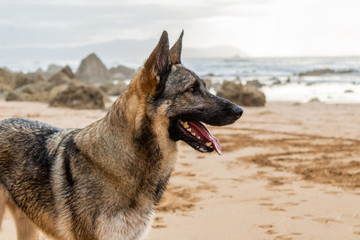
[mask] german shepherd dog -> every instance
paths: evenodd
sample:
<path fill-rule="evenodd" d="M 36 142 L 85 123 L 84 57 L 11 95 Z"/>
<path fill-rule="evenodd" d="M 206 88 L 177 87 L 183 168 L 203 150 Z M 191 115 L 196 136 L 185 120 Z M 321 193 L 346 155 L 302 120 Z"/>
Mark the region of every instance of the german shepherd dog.
<path fill-rule="evenodd" d="M 168 32 L 164 31 L 158 44 L 129 85 L 113 104 L 104 118 L 82 129 L 60 129 L 40 122 L 17 118 L 0 121 L 0 224 L 7 206 L 16 222 L 18 239 L 27 240 L 38 238 L 37 228 L 51 238 L 77 240 L 106 239 L 133 240 L 142 238 L 150 224 L 155 207 L 161 198 L 174 167 L 177 150 L 176 141 L 182 140 L 198 151 L 203 152 L 221 151 L 219 142 L 205 127 L 201 122 L 211 125 L 220 126 L 234 123 L 242 114 L 242 108 L 224 99 L 214 96 L 206 90 L 205 82 L 181 64 L 182 32 L 179 39 L 169 51 Z"/>

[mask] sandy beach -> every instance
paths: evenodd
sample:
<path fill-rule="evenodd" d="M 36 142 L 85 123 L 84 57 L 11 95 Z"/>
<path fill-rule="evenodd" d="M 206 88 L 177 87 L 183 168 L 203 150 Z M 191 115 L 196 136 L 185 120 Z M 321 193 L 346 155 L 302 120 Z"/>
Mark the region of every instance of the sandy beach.
<path fill-rule="evenodd" d="M 209 127 L 214 136 L 218 138 L 222 147 L 223 155 L 199 153 L 183 143 L 179 143 L 178 159 L 175 170 L 163 198 L 156 211 L 151 229 L 146 239 L 151 240 L 213 240 L 224 239 L 228 240 L 253 239 L 325 239 L 329 240 L 348 239 L 360 239 L 360 104 L 332 104 L 314 103 L 298 104 L 282 102 L 268 102 L 266 106 L 257 108 L 245 107 L 243 117 L 233 125 L 222 127 Z M 15 117 L 24 117 L 46 122 L 55 126 L 65 128 L 83 127 L 104 116 L 107 112 L 99 110 L 73 110 L 62 108 L 49 108 L 45 103 L 9 102 L 0 101 L 0 119 Z M 16 240 L 16 231 L 9 213 L 7 213 L 0 234 L 0 239 Z"/>

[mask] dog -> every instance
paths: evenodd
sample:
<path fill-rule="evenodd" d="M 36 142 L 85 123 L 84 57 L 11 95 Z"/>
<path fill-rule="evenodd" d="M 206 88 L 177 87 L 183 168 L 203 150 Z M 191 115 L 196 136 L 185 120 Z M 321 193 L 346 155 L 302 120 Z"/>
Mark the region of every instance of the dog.
<path fill-rule="evenodd" d="M 168 36 L 164 30 L 158 43 L 144 64 L 110 108 L 105 117 L 81 129 L 60 129 L 41 122 L 17 118 L 2 120 L 0 124 L 0 225 L 6 206 L 10 211 L 16 223 L 18 239 L 27 240 L 38 239 L 38 228 L 46 235 L 54 239 L 83 240 L 98 239 L 115 240 L 134 240 L 143 238 L 150 225 L 155 206 L 160 201 L 174 167 L 177 150 L 177 141 L 181 140 L 200 152 L 221 152 L 219 141 L 210 133 L 202 123 L 218 126 L 231 124 L 241 117 L 243 112 L 242 108 L 207 91 L 204 81 L 193 72 L 183 66 L 181 62 L 181 55 L 183 32 L 170 50 Z"/>

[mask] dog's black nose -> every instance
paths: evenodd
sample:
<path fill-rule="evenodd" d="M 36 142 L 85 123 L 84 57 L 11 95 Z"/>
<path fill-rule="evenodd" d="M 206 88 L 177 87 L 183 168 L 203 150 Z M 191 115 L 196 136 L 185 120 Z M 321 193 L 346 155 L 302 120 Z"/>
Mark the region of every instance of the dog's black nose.
<path fill-rule="evenodd" d="M 238 118 L 239 118 L 241 117 L 243 113 L 243 109 L 240 107 L 234 104 L 234 105 L 231 106 L 231 110 L 234 115 Z"/>

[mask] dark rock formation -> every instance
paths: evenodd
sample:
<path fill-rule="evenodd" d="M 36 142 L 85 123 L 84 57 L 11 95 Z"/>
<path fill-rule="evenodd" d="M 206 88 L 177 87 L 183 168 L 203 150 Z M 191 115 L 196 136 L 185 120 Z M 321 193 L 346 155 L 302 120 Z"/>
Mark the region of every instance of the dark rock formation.
<path fill-rule="evenodd" d="M 262 84 L 256 79 L 253 80 L 251 80 L 246 82 L 246 86 L 254 87 L 256 88 L 260 88 L 264 85 Z"/>
<path fill-rule="evenodd" d="M 104 109 L 105 107 L 104 100 L 104 96 L 103 92 L 99 89 L 91 85 L 80 84 L 76 84 L 72 83 L 65 87 L 52 94 L 53 95 L 48 104 L 52 107 L 67 107 L 77 109 Z"/>
<path fill-rule="evenodd" d="M 240 83 L 236 83 L 228 81 L 224 81 L 220 89 L 218 90 L 217 95 L 218 96 L 222 97 L 231 101 L 239 105 L 246 106 L 264 106 L 266 101 L 265 94 L 256 88 L 251 86 L 244 86 Z"/>
<path fill-rule="evenodd" d="M 352 69 L 342 70 L 337 71 L 332 69 L 326 68 L 324 69 L 317 69 L 305 72 L 303 72 L 299 73 L 299 76 L 317 76 L 327 74 L 345 74 L 357 72 L 357 71 Z"/>

